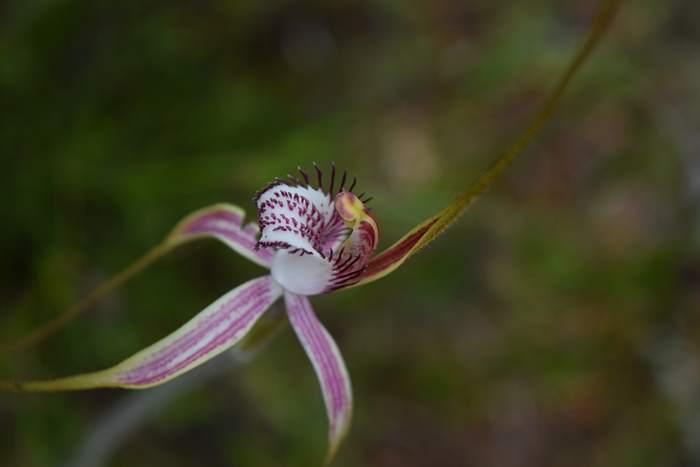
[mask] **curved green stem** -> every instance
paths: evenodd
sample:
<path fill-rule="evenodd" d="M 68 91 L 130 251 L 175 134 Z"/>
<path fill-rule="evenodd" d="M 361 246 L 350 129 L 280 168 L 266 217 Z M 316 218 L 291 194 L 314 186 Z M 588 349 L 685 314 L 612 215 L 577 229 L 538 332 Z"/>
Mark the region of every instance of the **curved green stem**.
<path fill-rule="evenodd" d="M 585 39 L 550 93 L 541 108 L 534 116 L 529 125 L 521 132 L 516 140 L 473 182 L 445 208 L 421 222 L 391 246 L 377 255 L 370 261 L 362 278 L 355 286 L 367 284 L 383 277 L 394 271 L 411 256 L 423 248 L 451 225 L 477 197 L 493 184 L 498 177 L 522 152 L 552 116 L 563 94 L 576 74 L 595 48 L 611 22 L 622 0 L 603 0 L 597 10 Z"/>
<path fill-rule="evenodd" d="M 563 94 L 576 74 L 595 48 L 612 20 L 615 12 L 622 0 L 610 0 L 604 2 L 600 5 L 589 32 L 585 40 L 544 103 L 541 109 L 535 115 L 529 126 L 525 128 L 513 144 L 505 150 L 503 154 L 459 196 L 446 208 L 436 216 L 444 218 L 442 222 L 451 222 L 466 208 L 468 204 L 488 188 L 504 170 L 512 164 L 516 157 L 522 153 L 525 148 L 538 133 L 553 114 Z M 418 248 L 424 246 L 427 242 L 420 242 Z"/>
<path fill-rule="evenodd" d="M 26 336 L 15 342 L 0 348 L 0 357 L 24 350 L 44 340 L 57 332 L 68 322 L 92 307 L 107 294 L 120 286 L 149 266 L 159 258 L 175 247 L 176 243 L 166 240 L 149 251 L 126 268 L 102 284 L 62 313 L 59 314 L 51 320 Z"/>

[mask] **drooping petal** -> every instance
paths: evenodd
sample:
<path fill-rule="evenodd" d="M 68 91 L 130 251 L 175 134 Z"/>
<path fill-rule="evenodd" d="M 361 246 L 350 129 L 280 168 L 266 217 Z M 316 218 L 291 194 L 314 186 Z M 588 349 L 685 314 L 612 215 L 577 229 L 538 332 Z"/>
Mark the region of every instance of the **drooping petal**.
<path fill-rule="evenodd" d="M 257 224 L 253 222 L 243 225 L 246 213 L 240 208 L 230 204 L 218 204 L 199 210 L 189 215 L 174 228 L 165 241 L 171 243 L 182 243 L 199 238 L 208 237 L 220 240 L 239 254 L 264 267 L 270 268 L 273 253 L 269 250 L 256 248 L 259 230 Z"/>
<path fill-rule="evenodd" d="M 59 391 L 88 389 L 102 387 L 145 388 L 162 384 L 199 365 L 228 349 L 242 339 L 274 301 L 282 295 L 282 289 L 269 275 L 245 283 L 219 298 L 178 330 L 115 366 L 105 370 L 75 376 L 43 381 L 32 381 L 20 383 L 4 383 L 0 389 L 14 389 L 20 391 Z"/>
<path fill-rule="evenodd" d="M 285 302 L 290 322 L 312 363 L 321 387 L 329 421 L 329 447 L 326 461 L 330 461 L 335 454 L 350 425 L 352 410 L 352 394 L 349 376 L 343 360 L 333 339 L 317 318 L 312 308 L 308 298 L 290 293 L 285 291 Z"/>
<path fill-rule="evenodd" d="M 273 251 L 255 249 L 259 227 L 254 223 L 243 225 L 245 214 L 241 208 L 231 204 L 216 204 L 190 214 L 177 224 L 162 242 L 70 307 L 25 337 L 13 343 L 0 347 L 0 355 L 16 352 L 26 349 L 44 340 L 59 330 L 70 321 L 93 306 L 105 295 L 123 284 L 146 268 L 154 262 L 174 249 L 193 240 L 205 238 L 214 238 L 221 241 L 248 259 L 266 268 L 270 268 Z"/>
<path fill-rule="evenodd" d="M 621 0 L 601 0 L 585 39 L 548 96 L 542 107 L 512 145 L 508 147 L 500 157 L 460 195 L 449 205 L 436 214 L 427 218 L 412 229 L 397 242 L 370 260 L 359 281 L 352 286 L 367 284 L 381 278 L 394 271 L 410 257 L 429 243 L 450 226 L 479 195 L 484 192 L 527 146 L 551 117 L 561 97 L 573 78 L 598 44 L 613 18 Z"/>

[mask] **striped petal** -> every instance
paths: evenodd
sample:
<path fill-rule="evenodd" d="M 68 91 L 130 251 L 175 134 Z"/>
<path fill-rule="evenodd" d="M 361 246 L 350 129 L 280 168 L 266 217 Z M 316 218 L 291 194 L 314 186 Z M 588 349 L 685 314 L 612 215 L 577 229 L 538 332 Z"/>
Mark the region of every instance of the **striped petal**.
<path fill-rule="evenodd" d="M 231 347 L 243 338 L 273 302 L 281 296 L 282 290 L 269 275 L 245 283 L 224 295 L 206 308 L 191 320 L 175 332 L 117 365 L 106 370 L 52 380 L 17 383 L 2 383 L 0 388 L 22 391 L 56 391 L 88 389 L 102 387 L 145 388 L 162 384 L 203 363 Z"/>
<path fill-rule="evenodd" d="M 483 193 L 499 176 L 523 151 L 551 117 L 565 91 L 597 45 L 613 19 L 621 0 L 603 0 L 599 4 L 595 15 L 583 42 L 558 80 L 540 109 L 514 142 L 493 162 L 491 166 L 460 194 L 452 203 L 434 215 L 421 222 L 390 247 L 370 260 L 361 277 L 353 286 L 363 285 L 381 278 L 394 271 L 411 256 L 423 248 L 451 225 L 479 195 Z"/>
<path fill-rule="evenodd" d="M 334 456 L 349 427 L 352 413 L 352 394 L 349 376 L 343 360 L 333 339 L 316 317 L 308 298 L 290 293 L 285 291 L 285 302 L 290 322 L 311 361 L 320 383 L 329 421 L 329 447 L 326 459 L 328 463 Z"/>
<path fill-rule="evenodd" d="M 230 204 L 217 204 L 194 212 L 178 223 L 167 238 L 165 243 L 177 244 L 200 238 L 207 237 L 218 239 L 238 253 L 263 267 L 270 268 L 272 257 L 272 251 L 256 248 L 259 229 L 256 223 L 252 222 L 244 225 L 245 213 L 241 208 Z"/>

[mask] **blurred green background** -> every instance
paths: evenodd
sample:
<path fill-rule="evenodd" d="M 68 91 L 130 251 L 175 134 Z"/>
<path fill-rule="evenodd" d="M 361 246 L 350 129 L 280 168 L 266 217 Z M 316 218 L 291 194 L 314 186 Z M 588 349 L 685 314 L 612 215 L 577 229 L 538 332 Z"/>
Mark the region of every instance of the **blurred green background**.
<path fill-rule="evenodd" d="M 251 196 L 268 181 L 314 161 L 348 167 L 372 196 L 385 246 L 449 200 L 509 143 L 537 108 L 584 32 L 595 2 L 467 0 L 336 2 L 8 0 L 0 6 L 0 194 L 0 343 L 17 339 L 48 319 L 157 243 L 176 221 L 192 210 L 221 200 L 239 204 L 255 217 Z M 340 346 L 352 376 L 355 396 L 354 424 L 334 466 L 700 466 L 700 28 L 700 3 L 689 0 L 627 1 L 607 38 L 566 95 L 556 117 L 523 156 L 455 226 L 396 273 L 365 288 L 314 298 L 314 306 Z M 315 374 L 288 327 L 248 365 L 196 378 L 176 393 L 105 390 L 68 394 L 0 395 L 0 465 L 5 466 L 318 466 L 326 448 L 326 420 Z M 212 240 L 182 248 L 103 301 L 95 310 L 38 348 L 0 362 L 3 377 L 50 377 L 109 366 L 176 328 L 219 295 L 262 271 Z M 111 424 L 129 412 L 142 417 L 118 436 L 110 434 Z M 96 437 L 115 441 L 107 451 L 89 454 Z"/>

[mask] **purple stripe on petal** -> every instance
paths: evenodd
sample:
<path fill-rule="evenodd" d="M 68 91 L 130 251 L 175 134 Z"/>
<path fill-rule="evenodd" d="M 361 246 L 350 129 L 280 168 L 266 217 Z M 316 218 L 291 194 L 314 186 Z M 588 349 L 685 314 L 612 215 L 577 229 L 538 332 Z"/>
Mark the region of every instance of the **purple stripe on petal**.
<path fill-rule="evenodd" d="M 307 297 L 285 292 L 285 301 L 290 322 L 311 361 L 320 383 L 329 420 L 329 443 L 328 460 L 334 455 L 350 424 L 352 409 L 352 395 L 349 376 L 342 358 L 335 343 L 330 335 L 318 320 Z"/>
<path fill-rule="evenodd" d="M 238 287 L 217 300 L 175 333 L 144 350 L 117 366 L 119 384 L 125 386 L 150 386 L 170 379 L 198 365 L 229 348 L 241 339 L 252 327 L 257 320 L 282 293 L 279 287 L 269 276 L 250 281 Z"/>
<path fill-rule="evenodd" d="M 197 211 L 186 218 L 178 224 L 169 237 L 169 241 L 182 242 L 203 236 L 213 237 L 221 241 L 245 257 L 262 266 L 269 268 L 273 255 L 273 251 L 269 249 L 256 249 L 257 240 L 259 229 L 255 223 L 250 223 L 244 226 L 243 223 L 245 215 L 243 210 L 235 206 L 227 204 L 219 204 Z"/>
<path fill-rule="evenodd" d="M 119 378 L 120 384 L 130 386 L 152 385 L 171 378 L 227 349 L 241 339 L 263 313 L 280 295 L 279 287 L 267 276 L 247 283 L 230 292 L 211 305 L 177 332 L 128 360 L 124 363 Z"/>
<path fill-rule="evenodd" d="M 28 391 L 52 391 L 88 389 L 102 387 L 144 388 L 161 384 L 203 363 L 230 348 L 246 336 L 256 322 L 264 313 L 282 294 L 282 289 L 269 275 L 246 282 L 223 296 L 210 305 L 175 332 L 136 354 L 119 364 L 105 370 L 50 380 L 22 382 L 18 387 Z"/>

